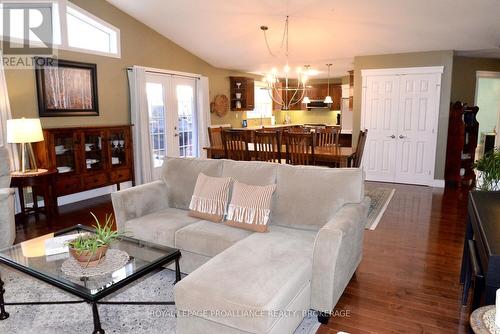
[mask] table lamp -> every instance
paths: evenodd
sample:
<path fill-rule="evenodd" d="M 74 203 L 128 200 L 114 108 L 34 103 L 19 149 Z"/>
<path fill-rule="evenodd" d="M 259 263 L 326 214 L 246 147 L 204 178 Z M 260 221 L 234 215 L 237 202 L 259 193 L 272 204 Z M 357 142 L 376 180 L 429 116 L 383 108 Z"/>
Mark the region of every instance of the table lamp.
<path fill-rule="evenodd" d="M 33 171 L 37 171 L 36 159 L 35 159 L 31 144 L 33 142 L 39 142 L 44 140 L 40 120 L 36 118 L 34 119 L 20 118 L 22 119 L 13 119 L 7 120 L 7 142 L 10 143 L 21 144 L 21 173 L 27 173 L 26 164 L 26 150 L 28 150 L 29 160 L 29 167 Z"/>

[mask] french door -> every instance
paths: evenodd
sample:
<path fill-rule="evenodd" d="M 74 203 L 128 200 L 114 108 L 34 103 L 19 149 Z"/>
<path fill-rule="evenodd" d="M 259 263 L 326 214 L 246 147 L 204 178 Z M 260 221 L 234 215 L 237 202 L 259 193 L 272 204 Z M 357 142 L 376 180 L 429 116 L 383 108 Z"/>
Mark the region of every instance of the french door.
<path fill-rule="evenodd" d="M 363 72 L 362 129 L 369 129 L 363 157 L 367 180 L 428 185 L 432 185 L 434 178 L 435 159 L 437 138 L 437 124 L 439 109 L 441 73 L 438 68 L 410 69 L 399 69 L 400 72 L 388 70 L 369 70 Z"/>
<path fill-rule="evenodd" d="M 197 134 L 196 87 L 196 79 L 171 75 L 146 72 L 146 94 L 148 106 L 149 120 L 150 142 L 153 165 L 153 173 L 155 177 L 159 176 L 165 157 L 169 156 L 192 157 L 198 156 Z"/>

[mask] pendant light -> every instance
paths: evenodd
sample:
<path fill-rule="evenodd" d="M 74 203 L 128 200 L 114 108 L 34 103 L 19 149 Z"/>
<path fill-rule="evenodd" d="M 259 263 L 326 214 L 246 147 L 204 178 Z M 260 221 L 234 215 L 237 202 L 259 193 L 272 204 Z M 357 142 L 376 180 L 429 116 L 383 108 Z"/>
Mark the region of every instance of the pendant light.
<path fill-rule="evenodd" d="M 311 102 L 308 96 L 307 91 L 307 86 L 305 86 L 305 95 L 302 100 L 302 103 L 305 104 L 309 104 Z M 309 74 L 310 69 L 310 65 L 304 65 L 305 70 L 306 74 Z"/>
<path fill-rule="evenodd" d="M 330 95 L 330 91 L 329 87 L 330 83 L 330 66 L 331 68 L 332 64 L 326 64 L 326 65 L 328 68 L 328 79 L 327 92 L 327 96 L 325 98 L 324 103 L 329 105 L 333 103 L 332 97 Z"/>

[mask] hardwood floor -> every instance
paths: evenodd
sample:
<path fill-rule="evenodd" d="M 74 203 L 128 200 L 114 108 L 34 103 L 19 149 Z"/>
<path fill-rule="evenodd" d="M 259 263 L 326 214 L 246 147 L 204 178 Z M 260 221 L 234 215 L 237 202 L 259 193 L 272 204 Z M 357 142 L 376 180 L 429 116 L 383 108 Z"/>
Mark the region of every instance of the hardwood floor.
<path fill-rule="evenodd" d="M 382 187 L 397 188 L 394 196 L 376 230 L 366 231 L 365 235 L 363 259 L 357 273 L 356 277 L 352 279 L 337 306 L 335 316 L 331 318 L 328 324 L 320 327 L 318 334 L 332 334 L 341 331 L 355 333 L 467 333 L 469 310 L 460 306 L 461 286 L 458 282 L 464 235 L 467 195 L 465 191 L 450 189 L 440 189 L 416 186 L 376 183 L 368 183 L 366 187 Z M 92 225 L 92 220 L 89 211 L 94 212 L 99 218 L 112 211 L 109 195 L 87 201 L 64 206 L 60 208 L 60 216 L 49 221 L 41 214 L 38 222 L 33 218 L 17 218 L 16 242 L 18 242 L 78 223 Z"/>

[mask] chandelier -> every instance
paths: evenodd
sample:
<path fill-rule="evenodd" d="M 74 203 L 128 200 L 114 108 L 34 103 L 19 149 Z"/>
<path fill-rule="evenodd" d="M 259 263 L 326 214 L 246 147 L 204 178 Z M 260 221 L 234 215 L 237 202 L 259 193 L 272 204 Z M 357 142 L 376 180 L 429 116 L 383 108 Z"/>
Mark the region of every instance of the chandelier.
<path fill-rule="evenodd" d="M 288 47 L 289 43 L 288 27 L 289 23 L 289 16 L 286 16 L 282 40 L 280 49 L 284 49 L 285 51 L 286 63 L 281 73 L 275 66 L 265 77 L 264 80 L 266 83 L 269 94 L 271 98 L 276 104 L 280 105 L 282 110 L 290 110 L 292 106 L 301 102 L 305 103 L 309 100 L 306 95 L 306 84 L 308 77 L 309 66 L 307 64 L 304 68 L 298 67 L 296 71 L 297 80 L 290 80 L 291 70 L 289 64 L 289 51 Z M 261 26 L 260 28 L 263 32 L 267 48 L 271 56 L 276 57 L 269 45 L 266 32 L 269 28 L 266 26 Z"/>

